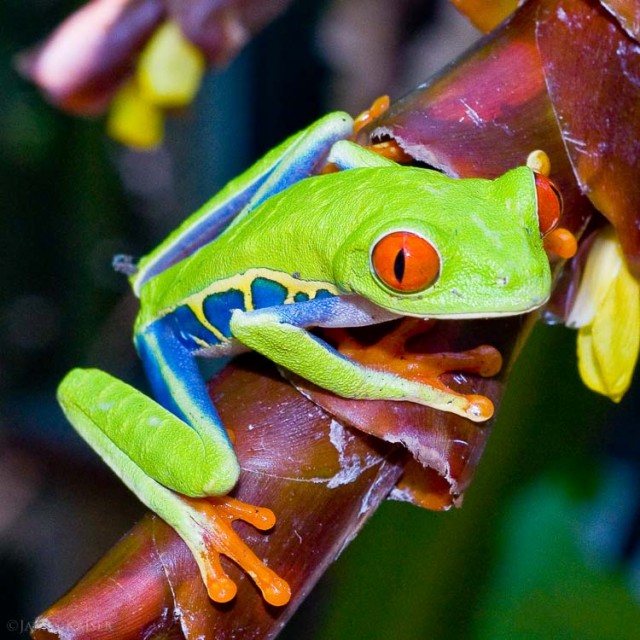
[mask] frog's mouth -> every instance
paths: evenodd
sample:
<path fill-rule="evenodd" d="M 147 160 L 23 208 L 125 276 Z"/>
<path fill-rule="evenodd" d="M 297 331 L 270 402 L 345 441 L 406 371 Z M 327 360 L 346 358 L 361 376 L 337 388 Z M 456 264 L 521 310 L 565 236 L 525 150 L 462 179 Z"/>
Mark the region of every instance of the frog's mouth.
<path fill-rule="evenodd" d="M 440 320 L 462 320 L 485 319 L 504 317 L 508 317 L 516 315 L 521 315 L 535 311 L 548 301 L 548 297 L 539 302 L 534 303 L 527 307 L 518 310 L 477 312 L 469 313 L 447 313 L 441 314 L 435 313 L 427 316 L 408 313 L 403 314 L 409 316 Z"/>
<path fill-rule="evenodd" d="M 539 295 L 531 295 L 517 303 L 512 302 L 506 309 L 497 309 L 489 306 L 471 311 L 455 311 L 440 307 L 436 303 L 428 312 L 412 310 L 404 298 L 402 307 L 389 304 L 376 303 L 387 311 L 400 316 L 412 317 L 426 319 L 449 320 L 463 320 L 486 319 L 515 316 L 532 312 L 546 304 L 550 297 L 550 293 L 546 292 Z"/>

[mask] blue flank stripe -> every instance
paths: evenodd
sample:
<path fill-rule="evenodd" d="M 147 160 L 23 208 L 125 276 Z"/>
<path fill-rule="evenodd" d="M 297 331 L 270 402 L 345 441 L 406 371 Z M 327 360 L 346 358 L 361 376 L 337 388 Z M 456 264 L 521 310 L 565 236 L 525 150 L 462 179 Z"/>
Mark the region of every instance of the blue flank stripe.
<path fill-rule="evenodd" d="M 162 319 L 164 326 L 171 329 L 182 345 L 192 352 L 203 348 L 203 343 L 209 346 L 220 344 L 221 340 L 201 323 L 191 308 L 186 305 L 181 305 Z M 231 289 L 226 291 L 214 293 L 205 298 L 203 304 L 203 313 L 208 322 L 227 338 L 231 337 L 230 324 L 231 313 L 235 309 L 245 309 L 243 292 L 237 289 Z M 251 293 L 254 310 L 284 305 L 288 295 L 288 289 L 281 284 L 268 278 L 258 277 L 251 284 Z M 334 294 L 325 289 L 321 289 L 316 292 L 314 300 L 319 300 L 333 298 Z M 294 295 L 294 303 L 304 303 L 309 301 L 309 295 L 304 292 L 299 292 Z"/>
<path fill-rule="evenodd" d="M 168 317 L 174 324 L 174 328 L 176 335 L 180 338 L 184 345 L 191 349 L 197 349 L 202 348 L 202 344 L 198 343 L 194 338 L 204 341 L 207 345 L 212 346 L 220 343 L 219 339 L 199 321 L 192 309 L 185 305 L 183 305 L 174 310 Z"/>
<path fill-rule="evenodd" d="M 288 293 L 287 288 L 275 281 L 265 278 L 258 277 L 254 279 L 251 285 L 251 292 L 253 305 L 254 309 L 259 309 L 268 307 L 279 306 L 284 303 Z"/>
<path fill-rule="evenodd" d="M 225 291 L 212 294 L 205 298 L 203 305 L 203 313 L 208 322 L 215 327 L 226 337 L 231 337 L 230 326 L 230 320 L 232 311 L 236 309 L 245 309 L 243 291 L 232 289 Z"/>

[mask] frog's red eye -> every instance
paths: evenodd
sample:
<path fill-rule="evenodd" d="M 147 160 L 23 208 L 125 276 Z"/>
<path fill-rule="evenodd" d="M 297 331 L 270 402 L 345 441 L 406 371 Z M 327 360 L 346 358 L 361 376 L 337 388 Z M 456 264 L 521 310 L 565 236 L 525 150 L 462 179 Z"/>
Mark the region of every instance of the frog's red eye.
<path fill-rule="evenodd" d="M 372 254 L 372 265 L 375 273 L 380 280 L 389 287 L 398 291 L 410 293 L 422 290 L 434 283 L 440 271 L 440 261 L 438 253 L 428 241 L 420 236 L 410 232 L 398 231 L 389 234 L 381 238 L 374 247 Z"/>
<path fill-rule="evenodd" d="M 547 235 L 550 231 L 554 229 L 558 222 L 562 213 L 562 199 L 559 191 L 555 185 L 547 178 L 541 174 L 535 173 L 535 183 L 537 195 L 539 227 L 542 236 Z"/>

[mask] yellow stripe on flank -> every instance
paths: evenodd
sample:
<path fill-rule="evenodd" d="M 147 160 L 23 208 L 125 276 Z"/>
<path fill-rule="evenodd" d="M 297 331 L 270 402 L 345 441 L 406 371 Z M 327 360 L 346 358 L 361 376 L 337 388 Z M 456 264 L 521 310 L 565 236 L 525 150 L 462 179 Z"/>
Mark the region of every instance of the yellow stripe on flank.
<path fill-rule="evenodd" d="M 223 343 L 229 339 L 205 317 L 203 307 L 205 299 L 213 294 L 220 293 L 230 290 L 237 290 L 242 293 L 246 312 L 254 310 L 251 290 L 251 286 L 256 278 L 262 278 L 270 280 L 282 286 L 287 290 L 284 304 L 292 304 L 297 293 L 307 294 L 309 300 L 313 300 L 319 290 L 326 290 L 335 295 L 339 295 L 339 290 L 331 283 L 323 281 L 302 280 L 290 274 L 263 268 L 255 268 L 222 280 L 216 281 L 201 291 L 181 301 L 174 307 L 164 309 L 160 311 L 154 321 L 171 313 L 179 306 L 186 305 L 191 309 L 198 321 L 218 339 Z"/>
<path fill-rule="evenodd" d="M 205 328 L 213 333 L 216 338 L 222 342 L 226 342 L 227 338 L 220 332 L 218 328 L 211 324 L 205 316 L 203 312 L 203 308 L 202 304 L 195 304 L 188 301 L 187 305 L 195 315 L 197 319 Z M 209 347 L 205 342 L 202 347 Z M 195 340 L 199 343 L 201 342 L 194 337 Z"/>
<path fill-rule="evenodd" d="M 242 274 L 238 274 L 226 279 L 214 282 L 208 287 L 189 298 L 184 302 L 192 308 L 205 327 L 210 327 L 209 323 L 203 319 L 202 308 L 204 301 L 210 295 L 233 289 L 241 291 L 244 297 L 245 308 L 248 312 L 254 309 L 251 293 L 251 285 L 256 278 L 264 278 L 277 283 L 287 289 L 285 304 L 293 303 L 296 293 L 306 293 L 311 301 L 319 290 L 327 290 L 336 295 L 340 294 L 338 290 L 333 284 L 322 281 L 309 281 L 298 279 L 287 273 L 261 268 L 255 268 Z"/>

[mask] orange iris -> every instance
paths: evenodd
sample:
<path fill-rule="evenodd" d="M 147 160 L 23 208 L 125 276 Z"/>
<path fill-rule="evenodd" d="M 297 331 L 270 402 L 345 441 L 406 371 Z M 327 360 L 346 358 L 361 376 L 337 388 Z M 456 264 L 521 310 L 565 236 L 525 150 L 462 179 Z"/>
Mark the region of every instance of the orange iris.
<path fill-rule="evenodd" d="M 376 244 L 372 253 L 372 266 L 378 278 L 385 284 L 395 290 L 409 293 L 422 290 L 434 283 L 440 271 L 440 261 L 437 251 L 427 240 L 416 234 L 405 231 L 397 231 L 389 234 L 381 238 Z"/>

